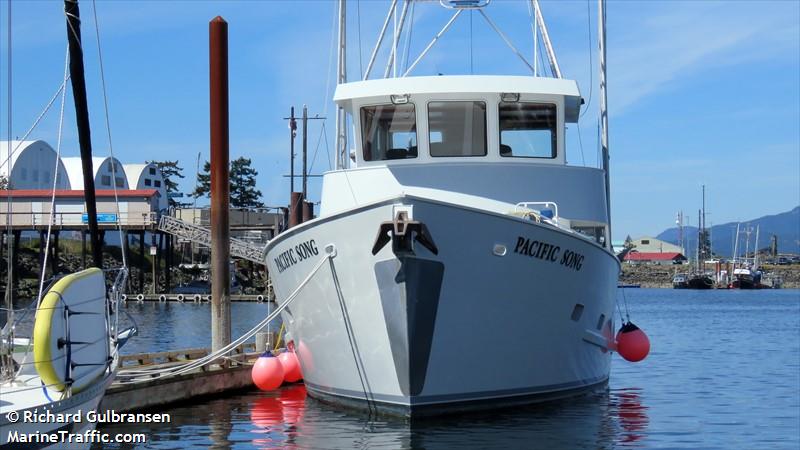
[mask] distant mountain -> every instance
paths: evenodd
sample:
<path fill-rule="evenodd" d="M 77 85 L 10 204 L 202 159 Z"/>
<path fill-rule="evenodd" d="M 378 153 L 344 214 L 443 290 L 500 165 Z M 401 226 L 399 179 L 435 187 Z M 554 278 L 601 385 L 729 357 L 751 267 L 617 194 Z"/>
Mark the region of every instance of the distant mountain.
<path fill-rule="evenodd" d="M 752 228 L 752 232 L 750 236 L 750 246 L 751 252 L 755 245 L 755 227 L 760 226 L 758 248 L 769 248 L 770 239 L 772 235 L 777 236 L 779 253 L 789 253 L 800 254 L 800 205 L 790 211 L 774 215 L 765 216 L 747 221 L 741 221 L 740 232 L 739 254 L 744 255 L 746 243 L 745 227 L 749 224 Z M 712 249 L 715 254 L 730 257 L 733 253 L 733 246 L 735 238 L 737 222 L 711 226 Z M 697 227 L 684 227 L 684 234 L 687 240 L 686 249 L 687 253 L 694 255 L 697 244 L 697 237 L 698 231 Z M 677 227 L 665 230 L 656 237 L 661 240 L 677 244 L 679 232 Z"/>

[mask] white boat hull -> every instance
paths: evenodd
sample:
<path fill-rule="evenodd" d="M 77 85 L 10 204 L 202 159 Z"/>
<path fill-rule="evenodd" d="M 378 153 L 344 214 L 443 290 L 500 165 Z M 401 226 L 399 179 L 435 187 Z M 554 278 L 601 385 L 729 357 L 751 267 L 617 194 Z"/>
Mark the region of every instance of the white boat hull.
<path fill-rule="evenodd" d="M 44 391 L 41 385 L 41 379 L 36 376 L 23 376 L 24 382 L 16 382 L 2 385 L 3 396 L 0 400 L 0 450 L 21 449 L 89 449 L 93 443 L 71 443 L 63 441 L 52 444 L 37 442 L 24 443 L 8 441 L 12 435 L 21 436 L 32 436 L 66 432 L 72 435 L 82 434 L 95 428 L 96 424 L 87 419 L 87 413 L 96 410 L 106 390 L 114 380 L 118 360 L 115 358 L 110 369 L 84 390 L 66 399 L 58 400 L 57 393 L 51 390 Z M 72 416 L 78 412 L 81 416 L 81 422 L 52 420 L 36 421 L 26 420 L 29 414 L 41 415 L 49 413 L 55 415 Z M 16 421 L 10 421 L 7 414 L 12 411 L 16 412 Z M 39 403 L 29 407 L 17 408 L 19 404 L 30 404 L 31 402 Z"/>
<path fill-rule="evenodd" d="M 540 400 L 570 395 L 606 383 L 610 368 L 609 342 L 613 335 L 613 311 L 619 264 L 615 257 L 595 243 L 547 224 L 411 196 L 403 196 L 309 222 L 282 234 L 269 245 L 267 260 L 279 303 L 295 290 L 332 243 L 337 255 L 316 273 L 285 312 L 283 318 L 296 345 L 309 395 L 322 399 L 406 415 L 434 413 Z M 425 223 L 439 251 L 437 256 L 416 242 L 413 255 L 397 256 L 389 243 L 373 256 L 373 242 L 381 223 L 392 219 L 399 204 L 412 208 L 414 220 Z"/>

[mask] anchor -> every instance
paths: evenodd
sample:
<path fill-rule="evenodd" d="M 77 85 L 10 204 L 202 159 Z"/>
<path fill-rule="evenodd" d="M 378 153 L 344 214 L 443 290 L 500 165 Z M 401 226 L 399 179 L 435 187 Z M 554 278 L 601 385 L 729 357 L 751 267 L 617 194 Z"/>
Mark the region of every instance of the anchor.
<path fill-rule="evenodd" d="M 409 220 L 407 211 L 398 211 L 394 220 L 381 223 L 375 242 L 372 249 L 372 254 L 376 255 L 391 239 L 392 243 L 392 251 L 397 255 L 414 255 L 413 241 L 416 241 L 435 255 L 438 255 L 438 249 L 426 225 L 420 221 Z"/>

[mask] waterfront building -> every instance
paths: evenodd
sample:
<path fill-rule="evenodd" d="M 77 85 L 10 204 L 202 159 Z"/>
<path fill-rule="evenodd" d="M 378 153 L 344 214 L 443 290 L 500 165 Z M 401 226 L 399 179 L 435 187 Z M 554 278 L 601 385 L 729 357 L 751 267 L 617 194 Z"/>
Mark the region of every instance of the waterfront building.
<path fill-rule="evenodd" d="M 640 252 L 635 249 L 625 255 L 624 262 L 632 264 L 654 264 L 663 265 L 682 264 L 688 261 L 684 255 L 678 252 Z"/>
<path fill-rule="evenodd" d="M 8 157 L 9 141 L 0 141 L 0 176 L 8 180 L 11 189 L 52 189 L 54 170 L 58 173 L 56 189 L 71 189 L 70 181 L 68 174 L 62 161 L 57 161 L 58 157 L 54 149 L 44 141 L 39 140 L 31 141 L 11 141 L 11 158 Z"/>
<path fill-rule="evenodd" d="M 116 158 L 106 157 L 92 157 L 94 176 L 95 189 L 100 190 L 106 189 L 113 190 L 115 186 L 117 189 L 129 189 L 127 178 L 122 164 Z M 73 189 L 83 189 L 84 185 L 81 161 L 80 157 L 62 157 L 62 161 L 65 167 Z M 112 177 L 114 181 L 112 185 Z"/>
<path fill-rule="evenodd" d="M 160 193 L 158 208 L 160 210 L 168 207 L 168 199 L 165 180 L 160 170 L 156 164 L 151 163 L 145 164 L 125 164 L 123 165 L 128 184 L 130 188 L 139 190 L 144 189 L 154 189 Z"/>
<path fill-rule="evenodd" d="M 685 256 L 685 250 L 680 246 L 648 236 L 643 237 L 632 240 L 633 248 L 640 253 L 679 253 Z"/>

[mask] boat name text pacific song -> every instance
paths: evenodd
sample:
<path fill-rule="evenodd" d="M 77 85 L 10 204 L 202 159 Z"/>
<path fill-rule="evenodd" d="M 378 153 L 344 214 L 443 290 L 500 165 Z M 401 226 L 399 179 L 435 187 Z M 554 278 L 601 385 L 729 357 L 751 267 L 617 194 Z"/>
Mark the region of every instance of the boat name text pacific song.
<path fill-rule="evenodd" d="M 558 262 L 561 247 L 536 240 L 532 241 L 519 235 L 514 253 L 522 254 L 534 258 L 551 262 Z M 560 264 L 568 268 L 571 268 L 577 271 L 581 270 L 584 258 L 582 254 L 569 250 L 565 250 L 560 260 Z"/>
<path fill-rule="evenodd" d="M 278 268 L 279 274 L 290 267 L 311 257 L 319 254 L 319 252 L 314 239 L 312 239 L 301 243 L 283 252 L 277 257 L 274 260 Z"/>

